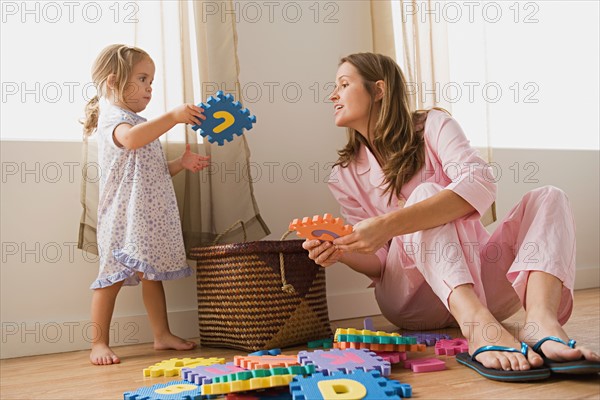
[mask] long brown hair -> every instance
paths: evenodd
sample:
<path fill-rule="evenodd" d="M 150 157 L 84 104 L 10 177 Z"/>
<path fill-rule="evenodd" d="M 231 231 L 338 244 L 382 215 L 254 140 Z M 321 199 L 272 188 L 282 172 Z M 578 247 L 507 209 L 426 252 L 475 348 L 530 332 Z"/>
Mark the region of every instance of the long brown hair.
<path fill-rule="evenodd" d="M 110 75 L 115 75 L 115 95 L 121 100 L 134 65 L 146 58 L 151 57 L 142 49 L 121 44 L 112 44 L 103 49 L 94 62 L 92 69 L 92 78 L 97 90 L 97 95 L 90 99 L 85 108 L 85 117 L 81 122 L 83 125 L 84 135 L 88 136 L 92 134 L 97 127 L 99 114 L 99 98 L 107 95 L 106 83 Z"/>
<path fill-rule="evenodd" d="M 367 146 L 380 161 L 384 177 L 385 192 L 390 194 L 388 204 L 392 201 L 392 193 L 399 197 L 402 186 L 412 178 L 422 167 L 425 161 L 423 130 L 416 131 L 415 125 L 426 116 L 427 111 L 411 112 L 409 102 L 406 81 L 401 70 L 395 61 L 389 57 L 380 54 L 368 53 L 356 53 L 344 57 L 340 60 L 339 65 L 347 62 L 353 65 L 358 71 L 368 92 L 371 96 L 371 103 L 369 113 L 368 130 L 371 125 L 371 110 L 375 101 L 375 82 L 381 80 L 385 83 L 384 94 L 381 101 L 381 109 L 374 126 L 373 132 L 365 132 L 365 137 L 371 137 L 371 145 L 356 129 L 348 128 L 348 141 L 344 148 L 338 152 L 339 158 L 335 164 L 345 168 L 357 155 L 361 145 Z"/>

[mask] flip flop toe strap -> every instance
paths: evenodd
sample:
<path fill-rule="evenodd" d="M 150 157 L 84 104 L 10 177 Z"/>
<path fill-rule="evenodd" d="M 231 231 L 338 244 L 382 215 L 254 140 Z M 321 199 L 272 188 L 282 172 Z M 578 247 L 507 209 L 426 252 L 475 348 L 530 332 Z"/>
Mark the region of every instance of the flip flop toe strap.
<path fill-rule="evenodd" d="M 483 352 L 492 351 L 498 351 L 507 352 L 520 353 L 527 357 L 528 345 L 522 341 L 520 350 L 510 347 L 490 345 L 481 347 L 474 352 L 471 357 L 472 360 L 476 362 L 475 357 L 479 354 Z"/>
<path fill-rule="evenodd" d="M 545 356 L 541 350 L 541 346 L 547 341 L 552 341 L 560 343 L 569 347 L 570 348 L 575 348 L 576 341 L 574 339 L 570 339 L 568 343 L 557 337 L 553 336 L 549 336 L 542 339 L 535 344 L 532 348 L 535 352 L 543 356 Z"/>

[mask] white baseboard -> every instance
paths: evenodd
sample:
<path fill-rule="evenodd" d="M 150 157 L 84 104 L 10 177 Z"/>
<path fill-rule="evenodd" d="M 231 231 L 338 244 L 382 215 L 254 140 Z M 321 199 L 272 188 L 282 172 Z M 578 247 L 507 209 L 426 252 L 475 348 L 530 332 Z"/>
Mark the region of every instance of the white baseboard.
<path fill-rule="evenodd" d="M 0 349 L 0 359 L 47 354 L 89 349 L 91 340 L 95 331 L 93 326 L 88 320 L 80 321 L 28 321 L 2 322 Z M 381 314 L 372 289 L 365 289 L 357 292 L 328 295 L 329 318 L 333 321 L 343 319 L 357 318 Z M 147 316 L 143 315 L 130 316 L 114 318 L 111 327 L 111 334 L 110 341 L 112 346 L 116 347 L 120 346 L 152 342 L 153 338 Z M 181 311 L 169 312 L 169 323 L 173 333 L 184 338 L 195 338 L 199 337 L 197 318 L 197 309 Z M 600 287 L 600 267 L 578 267 L 575 283 L 575 290 Z"/>
<path fill-rule="evenodd" d="M 2 322 L 2 334 L 0 346 L 0 359 L 91 349 L 91 341 L 96 331 L 89 319 L 82 321 L 30 321 Z M 111 324 L 110 342 L 113 347 L 153 342 L 153 338 L 147 315 L 136 315 L 138 316 L 115 317 Z M 171 330 L 174 334 L 184 338 L 195 338 L 199 337 L 197 309 L 185 311 L 169 312 L 169 322 Z"/>

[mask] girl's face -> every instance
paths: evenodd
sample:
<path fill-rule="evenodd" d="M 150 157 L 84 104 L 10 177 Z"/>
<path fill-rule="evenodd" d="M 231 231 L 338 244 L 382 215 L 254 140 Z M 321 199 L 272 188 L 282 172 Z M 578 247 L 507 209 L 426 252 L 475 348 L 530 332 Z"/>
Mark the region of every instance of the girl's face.
<path fill-rule="evenodd" d="M 124 106 L 135 113 L 138 113 L 144 110 L 150 102 L 152 95 L 152 88 L 151 86 L 154 80 L 155 68 L 153 61 L 150 58 L 146 57 L 134 65 L 127 83 L 124 90 L 122 104 L 116 104 L 119 105 Z"/>
<path fill-rule="evenodd" d="M 336 88 L 330 96 L 330 100 L 333 101 L 335 121 L 336 126 L 352 128 L 364 135 L 367 135 L 367 126 L 369 115 L 369 111 L 372 101 L 371 96 L 365 87 L 363 80 L 358 71 L 352 64 L 345 62 L 338 69 L 336 77 Z"/>

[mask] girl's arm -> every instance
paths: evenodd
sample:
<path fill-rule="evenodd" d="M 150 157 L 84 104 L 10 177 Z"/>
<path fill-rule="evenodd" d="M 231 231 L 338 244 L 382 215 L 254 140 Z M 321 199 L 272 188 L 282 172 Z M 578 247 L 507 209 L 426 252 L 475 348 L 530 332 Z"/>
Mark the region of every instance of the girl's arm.
<path fill-rule="evenodd" d="M 210 157 L 205 156 L 201 156 L 195 153 L 191 152 L 190 144 L 186 144 L 186 149 L 182 155 L 182 156 L 168 162 L 168 167 L 170 175 L 173 176 L 185 169 L 189 170 L 193 172 L 197 172 L 203 169 L 209 165 L 209 161 Z"/>
<path fill-rule="evenodd" d="M 121 124 L 116 127 L 113 133 L 113 137 L 116 145 L 130 150 L 134 150 L 154 141 L 177 124 L 182 123 L 196 125 L 206 118 L 203 114 L 203 109 L 192 104 L 184 104 L 159 117 L 143 123 L 134 126 L 127 124 Z"/>

